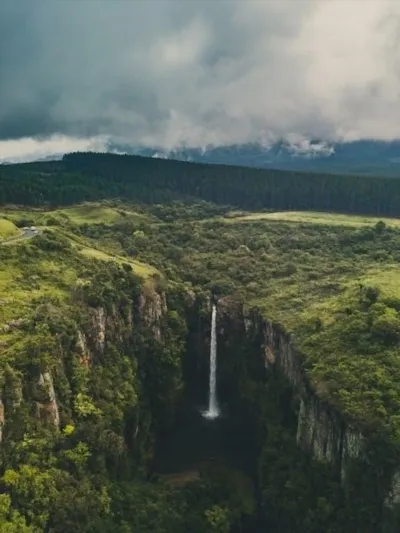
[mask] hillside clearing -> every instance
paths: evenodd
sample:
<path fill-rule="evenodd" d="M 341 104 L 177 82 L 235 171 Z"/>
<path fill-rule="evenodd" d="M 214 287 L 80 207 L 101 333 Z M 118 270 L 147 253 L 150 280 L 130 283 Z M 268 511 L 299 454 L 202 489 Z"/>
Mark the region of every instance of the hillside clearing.
<path fill-rule="evenodd" d="M 112 207 L 98 203 L 86 203 L 71 207 L 60 209 L 49 213 L 49 215 L 67 217 L 74 223 L 79 225 L 84 224 L 112 224 L 123 221 L 125 219 L 140 221 L 149 218 L 137 212 Z"/>
<path fill-rule="evenodd" d="M 377 222 L 382 221 L 387 225 L 393 227 L 400 227 L 400 219 L 392 218 L 366 217 L 357 215 L 350 215 L 331 213 L 294 211 L 286 211 L 284 212 L 272 212 L 266 213 L 264 212 L 244 214 L 232 212 L 229 213 L 223 218 L 224 222 L 232 223 L 243 222 L 262 221 L 260 220 L 287 222 L 303 224 L 314 224 L 357 227 L 368 226 L 374 226 Z"/>
<path fill-rule="evenodd" d="M 155 268 L 148 264 L 121 256 L 107 253 L 104 251 L 91 247 L 75 238 L 76 239 L 69 238 L 72 245 L 80 253 L 86 257 L 104 261 L 114 261 L 120 264 L 129 264 L 135 273 L 143 278 L 147 278 L 157 274 L 158 272 Z"/>

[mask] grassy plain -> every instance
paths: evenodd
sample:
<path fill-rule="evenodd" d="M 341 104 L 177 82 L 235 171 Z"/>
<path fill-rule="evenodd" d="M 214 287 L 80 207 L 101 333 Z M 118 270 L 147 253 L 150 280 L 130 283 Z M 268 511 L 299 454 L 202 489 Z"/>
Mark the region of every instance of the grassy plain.
<path fill-rule="evenodd" d="M 224 220 L 229 223 L 250 222 L 265 220 L 266 221 L 276 221 L 300 224 L 319 224 L 331 226 L 345 226 L 354 227 L 373 226 L 381 220 L 387 225 L 391 227 L 400 227 L 400 219 L 392 218 L 366 217 L 365 216 L 341 214 L 330 213 L 293 211 L 279 212 L 269 212 L 245 213 L 232 211 L 226 214 Z"/>

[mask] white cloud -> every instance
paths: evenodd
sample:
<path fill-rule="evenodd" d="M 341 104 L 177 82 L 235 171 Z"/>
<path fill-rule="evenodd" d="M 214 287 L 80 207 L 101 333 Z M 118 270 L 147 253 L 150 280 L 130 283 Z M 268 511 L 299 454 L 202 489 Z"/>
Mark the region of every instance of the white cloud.
<path fill-rule="evenodd" d="M 56 154 L 61 154 L 78 151 L 104 151 L 108 140 L 104 138 L 82 139 L 76 139 L 60 135 L 55 135 L 45 139 L 41 139 L 25 138 L 13 140 L 0 141 L 0 162 L 24 162 L 44 158 Z"/>

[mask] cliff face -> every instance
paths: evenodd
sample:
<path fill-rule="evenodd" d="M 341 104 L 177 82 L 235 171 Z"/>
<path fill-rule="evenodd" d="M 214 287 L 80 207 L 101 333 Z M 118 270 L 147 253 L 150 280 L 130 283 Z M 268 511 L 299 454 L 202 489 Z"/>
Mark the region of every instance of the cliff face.
<path fill-rule="evenodd" d="M 5 420 L 5 418 L 4 405 L 2 400 L 0 397 L 0 443 L 2 442 L 3 428 Z"/>
<path fill-rule="evenodd" d="M 53 377 L 49 371 L 46 371 L 40 374 L 37 384 L 37 388 L 43 395 L 43 402 L 37 402 L 37 414 L 39 418 L 43 418 L 49 420 L 54 425 L 56 429 L 59 429 L 60 421 L 59 409 L 56 395 L 54 387 Z"/>
<path fill-rule="evenodd" d="M 300 447 L 312 453 L 313 457 L 319 460 L 324 460 L 334 465 L 340 474 L 343 482 L 345 479 L 349 460 L 362 457 L 364 442 L 363 435 L 354 427 L 344 422 L 340 415 L 329 406 L 321 401 L 310 386 L 302 368 L 300 355 L 293 349 L 290 338 L 278 327 L 264 320 L 261 325 L 263 332 L 264 342 L 265 364 L 267 370 L 275 367 L 282 373 L 292 386 L 300 404 L 298 420 L 297 441 Z"/>
<path fill-rule="evenodd" d="M 245 310 L 237 303 L 233 304 L 223 299 L 219 304 L 219 319 L 234 337 L 238 332 L 232 333 L 232 328 L 245 331 L 241 339 L 236 339 L 236 343 L 256 343 L 251 352 L 256 353 L 258 349 L 263 363 L 263 373 L 265 381 L 270 376 L 283 376 L 291 388 L 294 405 L 294 410 L 297 414 L 297 445 L 315 459 L 330 464 L 339 477 L 344 488 L 357 485 L 357 480 L 352 477 L 355 463 L 370 468 L 371 462 L 368 452 L 368 439 L 358 427 L 343 418 L 339 412 L 320 399 L 310 384 L 302 365 L 301 355 L 295 350 L 291 339 L 280 326 L 265 319 L 256 309 Z M 392 508 L 400 504 L 400 469 L 391 474 L 391 481 L 382 482 L 377 473 L 376 484 L 381 483 L 385 506 Z M 258 367 L 255 378 L 260 380 L 260 371 Z M 379 465 L 376 465 L 376 473 L 382 470 Z"/>
<path fill-rule="evenodd" d="M 297 430 L 297 442 L 300 447 L 313 455 L 315 459 L 330 462 L 340 474 L 341 480 L 345 486 L 347 479 L 352 460 L 357 459 L 367 464 L 369 460 L 367 456 L 367 450 L 368 442 L 361 430 L 343 419 L 338 412 L 321 400 L 312 389 L 302 368 L 300 355 L 293 348 L 290 337 L 279 327 L 267 321 L 262 321 L 261 327 L 263 331 L 264 341 L 265 364 L 267 369 L 275 366 L 286 378 L 291 384 L 300 403 Z M 400 465 L 398 470 L 392 473 L 392 478 L 386 489 L 385 505 L 392 507 L 400 504 Z"/>
<path fill-rule="evenodd" d="M 162 337 L 161 323 L 163 318 L 167 312 L 167 306 L 165 293 L 160 294 L 160 293 L 154 291 L 144 290 L 139 299 L 138 311 L 143 320 L 145 325 L 151 330 L 156 340 L 160 341 Z"/>
<path fill-rule="evenodd" d="M 145 413 L 150 409 L 145 404 L 143 414 L 139 415 L 141 402 L 146 403 L 146 385 L 141 382 L 136 370 L 140 364 L 145 364 L 147 351 L 151 350 L 152 354 L 162 352 L 164 344 L 164 329 L 167 310 L 165 295 L 147 288 L 140 294 L 130 296 L 130 300 L 116 301 L 105 306 L 92 307 L 80 299 L 79 312 L 66 308 L 64 316 L 59 309 L 49 306 L 43 311 L 40 320 L 36 318 L 26 333 L 27 337 L 44 324 L 50 328 L 48 337 L 35 337 L 39 353 L 43 352 L 46 339 L 51 341 L 45 359 L 22 367 L 17 359 L 0 372 L 0 443 L 16 442 L 20 438 L 18 428 L 22 430 L 35 424 L 46 426 L 56 434 L 68 424 L 74 425 L 87 416 L 88 405 L 91 413 L 102 412 L 103 424 L 111 427 L 116 424 L 112 417 L 117 404 L 129 427 L 129 435 L 123 437 L 123 424 L 118 435 L 132 442 L 137 439 L 141 424 L 150 441 L 154 438 L 151 419 Z M 29 345 L 21 355 L 28 361 Z M 101 405 L 111 405 L 109 414 Z M 84 398 L 86 403 L 82 408 L 80 398 Z M 8 344 L 12 350 L 13 345 L 11 338 Z M 150 348 L 146 343 L 155 341 Z M 114 395 L 114 401 L 110 396 L 111 390 Z"/>

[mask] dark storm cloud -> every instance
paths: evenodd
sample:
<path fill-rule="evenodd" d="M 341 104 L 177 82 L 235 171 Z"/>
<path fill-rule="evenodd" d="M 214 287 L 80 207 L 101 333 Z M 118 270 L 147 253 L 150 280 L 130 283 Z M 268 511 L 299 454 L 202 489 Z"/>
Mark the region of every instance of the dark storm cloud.
<path fill-rule="evenodd" d="M 400 112 L 396 103 L 400 86 L 397 64 L 387 50 L 398 51 L 399 8 L 397 3 L 378 0 L 319 1 L 315 0 L 272 1 L 146 0 L 1 0 L 0 5 L 0 140 L 61 134 L 72 138 L 104 136 L 116 137 L 132 143 L 157 144 L 168 148 L 182 144 L 201 146 L 208 143 L 225 144 L 297 134 L 331 138 L 337 136 L 390 138 L 400 135 Z"/>

